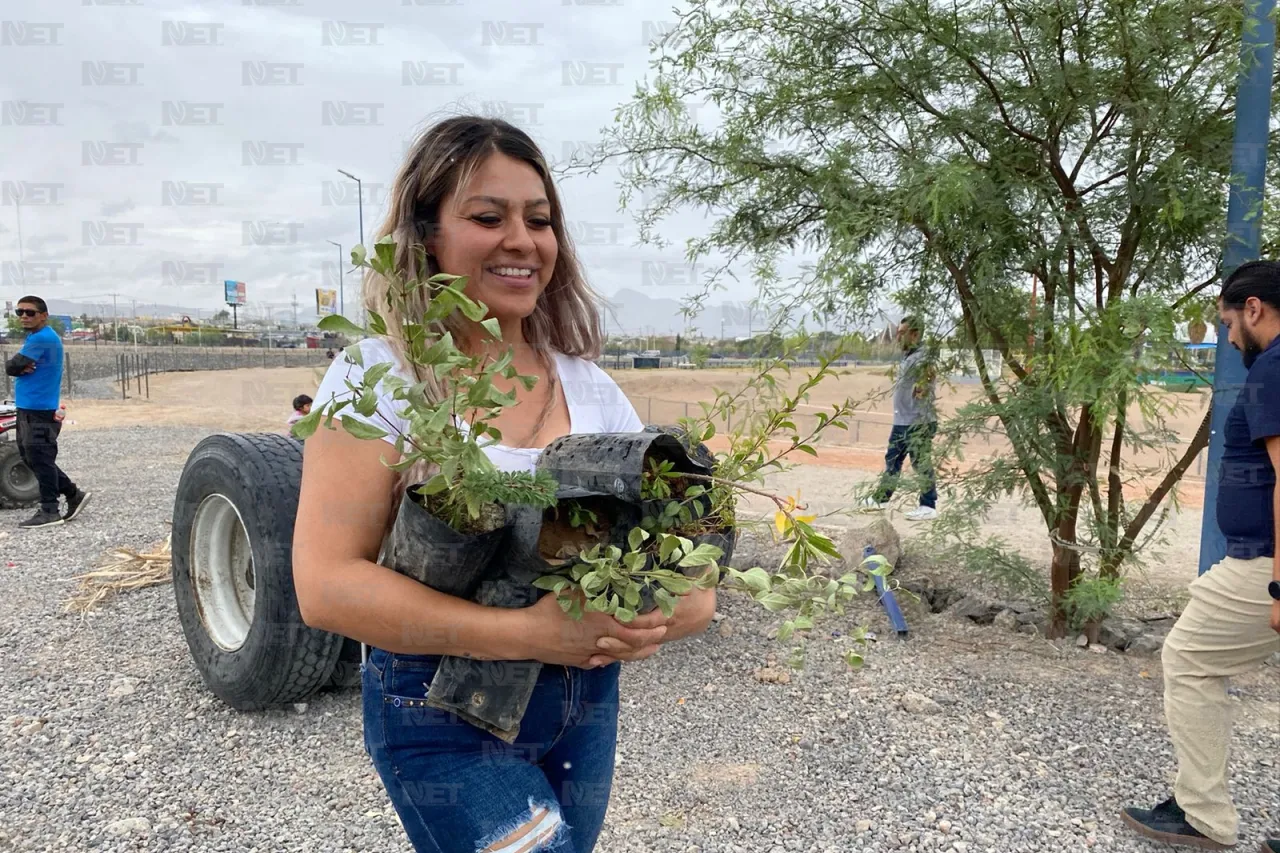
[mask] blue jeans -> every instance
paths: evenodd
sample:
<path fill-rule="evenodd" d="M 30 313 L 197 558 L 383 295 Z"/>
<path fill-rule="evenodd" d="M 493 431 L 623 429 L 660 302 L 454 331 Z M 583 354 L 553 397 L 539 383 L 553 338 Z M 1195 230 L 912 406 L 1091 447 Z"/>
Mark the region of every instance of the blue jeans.
<path fill-rule="evenodd" d="M 932 442 L 937 430 L 936 421 L 913 425 L 893 425 L 885 458 L 886 469 L 875 494 L 876 501 L 883 503 L 891 499 L 905 460 L 909 454 L 914 472 L 927 482 L 926 489 L 921 492 L 919 502 L 921 506 L 936 508 L 937 496 L 935 475 L 932 460 Z"/>
<path fill-rule="evenodd" d="M 424 700 L 441 657 L 393 654 L 372 648 L 363 672 L 363 715 L 365 746 L 415 849 L 421 853 L 513 853 L 517 851 L 554 851 L 558 853 L 591 853 L 601 830 L 611 791 L 617 733 L 619 664 L 592 670 L 543 665 L 515 743 L 507 743 L 446 711 L 426 707 Z M 516 677 L 527 662 L 493 661 L 489 673 L 492 678 Z"/>

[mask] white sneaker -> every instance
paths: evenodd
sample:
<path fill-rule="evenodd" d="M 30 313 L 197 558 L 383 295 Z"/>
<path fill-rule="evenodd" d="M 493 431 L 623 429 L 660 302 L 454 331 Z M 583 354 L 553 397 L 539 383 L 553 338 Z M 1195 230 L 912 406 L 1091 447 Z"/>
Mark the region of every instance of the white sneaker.
<path fill-rule="evenodd" d="M 878 512 L 886 510 L 889 506 L 889 503 L 883 503 L 876 501 L 873 496 L 868 496 L 860 501 L 857 506 L 860 511 L 867 512 Z"/>
<path fill-rule="evenodd" d="M 935 520 L 939 514 L 934 507 L 919 506 L 905 514 L 905 518 L 910 521 L 928 521 Z"/>

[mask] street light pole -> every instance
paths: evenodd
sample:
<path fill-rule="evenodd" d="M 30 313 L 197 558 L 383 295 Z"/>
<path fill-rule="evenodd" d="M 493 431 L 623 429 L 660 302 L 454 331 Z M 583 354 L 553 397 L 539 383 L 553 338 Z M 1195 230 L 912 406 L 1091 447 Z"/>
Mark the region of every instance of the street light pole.
<path fill-rule="evenodd" d="M 339 290 L 340 308 L 339 313 L 345 316 L 343 275 L 343 256 L 341 244 L 334 241 L 326 241 L 338 247 L 339 255 L 339 268 L 340 283 Z"/>
<path fill-rule="evenodd" d="M 364 248 L 363 216 L 363 212 L 362 208 L 363 198 L 362 184 L 359 178 L 339 168 L 339 172 L 357 183 L 358 193 L 358 209 L 359 223 L 360 245 Z M 362 306 L 361 317 L 361 322 L 364 323 L 364 313 Z M 361 303 L 363 307 L 362 299 Z"/>
<path fill-rule="evenodd" d="M 1272 16 L 1276 0 L 1258 0 L 1247 5 L 1242 40 L 1227 218 L 1227 237 L 1222 266 L 1223 281 L 1242 264 L 1260 256 L 1263 190 L 1265 182 L 1276 30 Z M 1240 353 L 1229 344 L 1225 324 L 1218 324 L 1208 455 L 1203 506 L 1199 574 L 1203 574 L 1226 555 L 1226 542 L 1217 522 L 1216 507 L 1226 418 L 1248 376 Z"/>

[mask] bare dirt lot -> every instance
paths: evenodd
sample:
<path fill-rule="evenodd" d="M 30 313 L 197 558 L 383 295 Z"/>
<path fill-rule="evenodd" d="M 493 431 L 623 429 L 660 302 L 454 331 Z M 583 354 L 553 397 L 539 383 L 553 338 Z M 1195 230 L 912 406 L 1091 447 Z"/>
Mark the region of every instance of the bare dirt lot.
<path fill-rule="evenodd" d="M 825 621 L 807 642 L 807 665 L 785 682 L 774 677 L 789 646 L 774 639 L 779 620 L 739 593 L 725 593 L 713 628 L 623 670 L 617 771 L 598 853 L 847 853 L 992 853 L 1153 853 L 1157 848 L 1120 825 L 1123 805 L 1150 805 L 1169 795 L 1175 764 L 1163 717 L 1160 660 L 981 627 L 902 596 L 911 637 L 897 638 L 873 595 L 858 599 L 846 616 Z M 8 534 L 26 510 L 0 510 L 5 593 L 0 599 L 0 674 L 0 850 L 184 851 L 405 851 L 410 847 L 363 746 L 360 691 L 323 691 L 304 705 L 255 713 L 234 712 L 211 696 L 193 665 L 167 584 L 124 593 L 84 620 L 62 612 L 73 577 L 109 548 L 148 546 L 168 533 L 177 483 L 191 448 L 211 430 L 282 430 L 294 394 L 315 391 L 315 371 L 256 369 L 152 377 L 151 401 L 71 401 L 59 463 L 96 495 L 84 514 L 62 528 Z M 1277 829 L 1278 669 L 1272 665 L 1232 682 L 1231 790 L 1242 815 L 1241 850 Z M 845 510 L 848 492 L 878 468 L 878 448 L 866 441 L 867 468 L 830 464 L 836 449 L 769 480 L 771 489 L 801 495 L 823 514 Z M 1183 587 L 1194 575 L 1200 513 L 1193 510 L 1177 518 L 1160 586 Z M 1010 503 L 994 511 L 984 527 L 1018 544 L 1028 556 L 1045 556 L 1043 530 L 1030 512 Z M 841 660 L 857 625 L 877 635 L 862 670 L 850 670 Z M 946 571 L 911 554 L 919 532 L 894 517 L 908 538 L 904 583 Z M 655 374 L 619 374 L 645 420 L 666 421 L 631 383 L 663 381 Z"/>
<path fill-rule="evenodd" d="M 150 378 L 150 399 L 68 401 L 68 429 L 94 429 L 127 426 L 193 426 L 234 431 L 285 431 L 292 398 L 299 393 L 314 394 L 325 367 L 284 367 L 160 374 Z M 795 454 L 793 470 L 769 476 L 768 486 L 781 492 L 796 494 L 828 524 L 848 524 L 855 491 L 882 469 L 891 413 L 890 402 L 882 396 L 890 381 L 884 367 L 859 367 L 824 382 L 811 392 L 809 404 L 821 408 L 846 399 L 865 401 L 847 432 L 833 430 L 832 439 L 819 444 L 819 457 Z M 646 423 L 673 423 L 687 413 L 697 415 L 699 402 L 713 400 L 717 389 L 737 389 L 749 375 L 745 370 L 649 370 L 610 371 Z M 1154 592 L 1181 590 L 1194 577 L 1199 548 L 1200 506 L 1203 484 L 1193 468 L 1180 490 L 1180 505 L 1167 524 L 1164 544 L 1149 551 L 1150 566 L 1135 579 L 1133 593 L 1138 595 L 1150 583 Z M 1050 554 L 1038 513 L 1011 500 L 1000 503 L 988 517 L 983 531 L 1017 546 L 1025 556 L 1045 566 Z M 1207 404 L 1207 394 L 1172 395 L 1181 410 L 1170 415 L 1170 426 L 1187 439 L 1193 434 Z M 978 391 L 974 386 L 961 384 L 940 390 L 939 407 L 949 414 Z M 1003 437 L 993 433 L 988 444 L 979 436 L 971 452 L 980 456 L 1002 445 Z M 920 531 L 900 518 L 910 504 L 903 504 L 890 516 L 909 539 Z M 807 373 L 799 369 L 779 385 L 788 392 L 796 389 Z M 768 508 L 765 500 L 752 498 L 744 508 L 762 512 Z"/>

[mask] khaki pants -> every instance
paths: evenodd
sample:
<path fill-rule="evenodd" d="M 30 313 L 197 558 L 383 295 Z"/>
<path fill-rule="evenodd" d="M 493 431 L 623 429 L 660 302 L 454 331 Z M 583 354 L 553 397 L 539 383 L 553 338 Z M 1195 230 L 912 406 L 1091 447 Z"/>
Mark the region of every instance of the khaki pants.
<path fill-rule="evenodd" d="M 1270 655 L 1280 649 L 1280 636 L 1269 625 L 1272 601 L 1267 592 L 1274 562 L 1271 557 L 1243 560 L 1228 557 L 1190 584 L 1191 600 L 1167 638 L 1162 655 L 1165 690 L 1165 714 L 1179 764 L 1174 794 L 1189 823 L 1208 837 L 1223 844 L 1235 844 L 1239 819 L 1228 792 L 1227 769 L 1232 726 L 1227 688 L 1227 677 L 1241 675 L 1259 668 Z"/>

